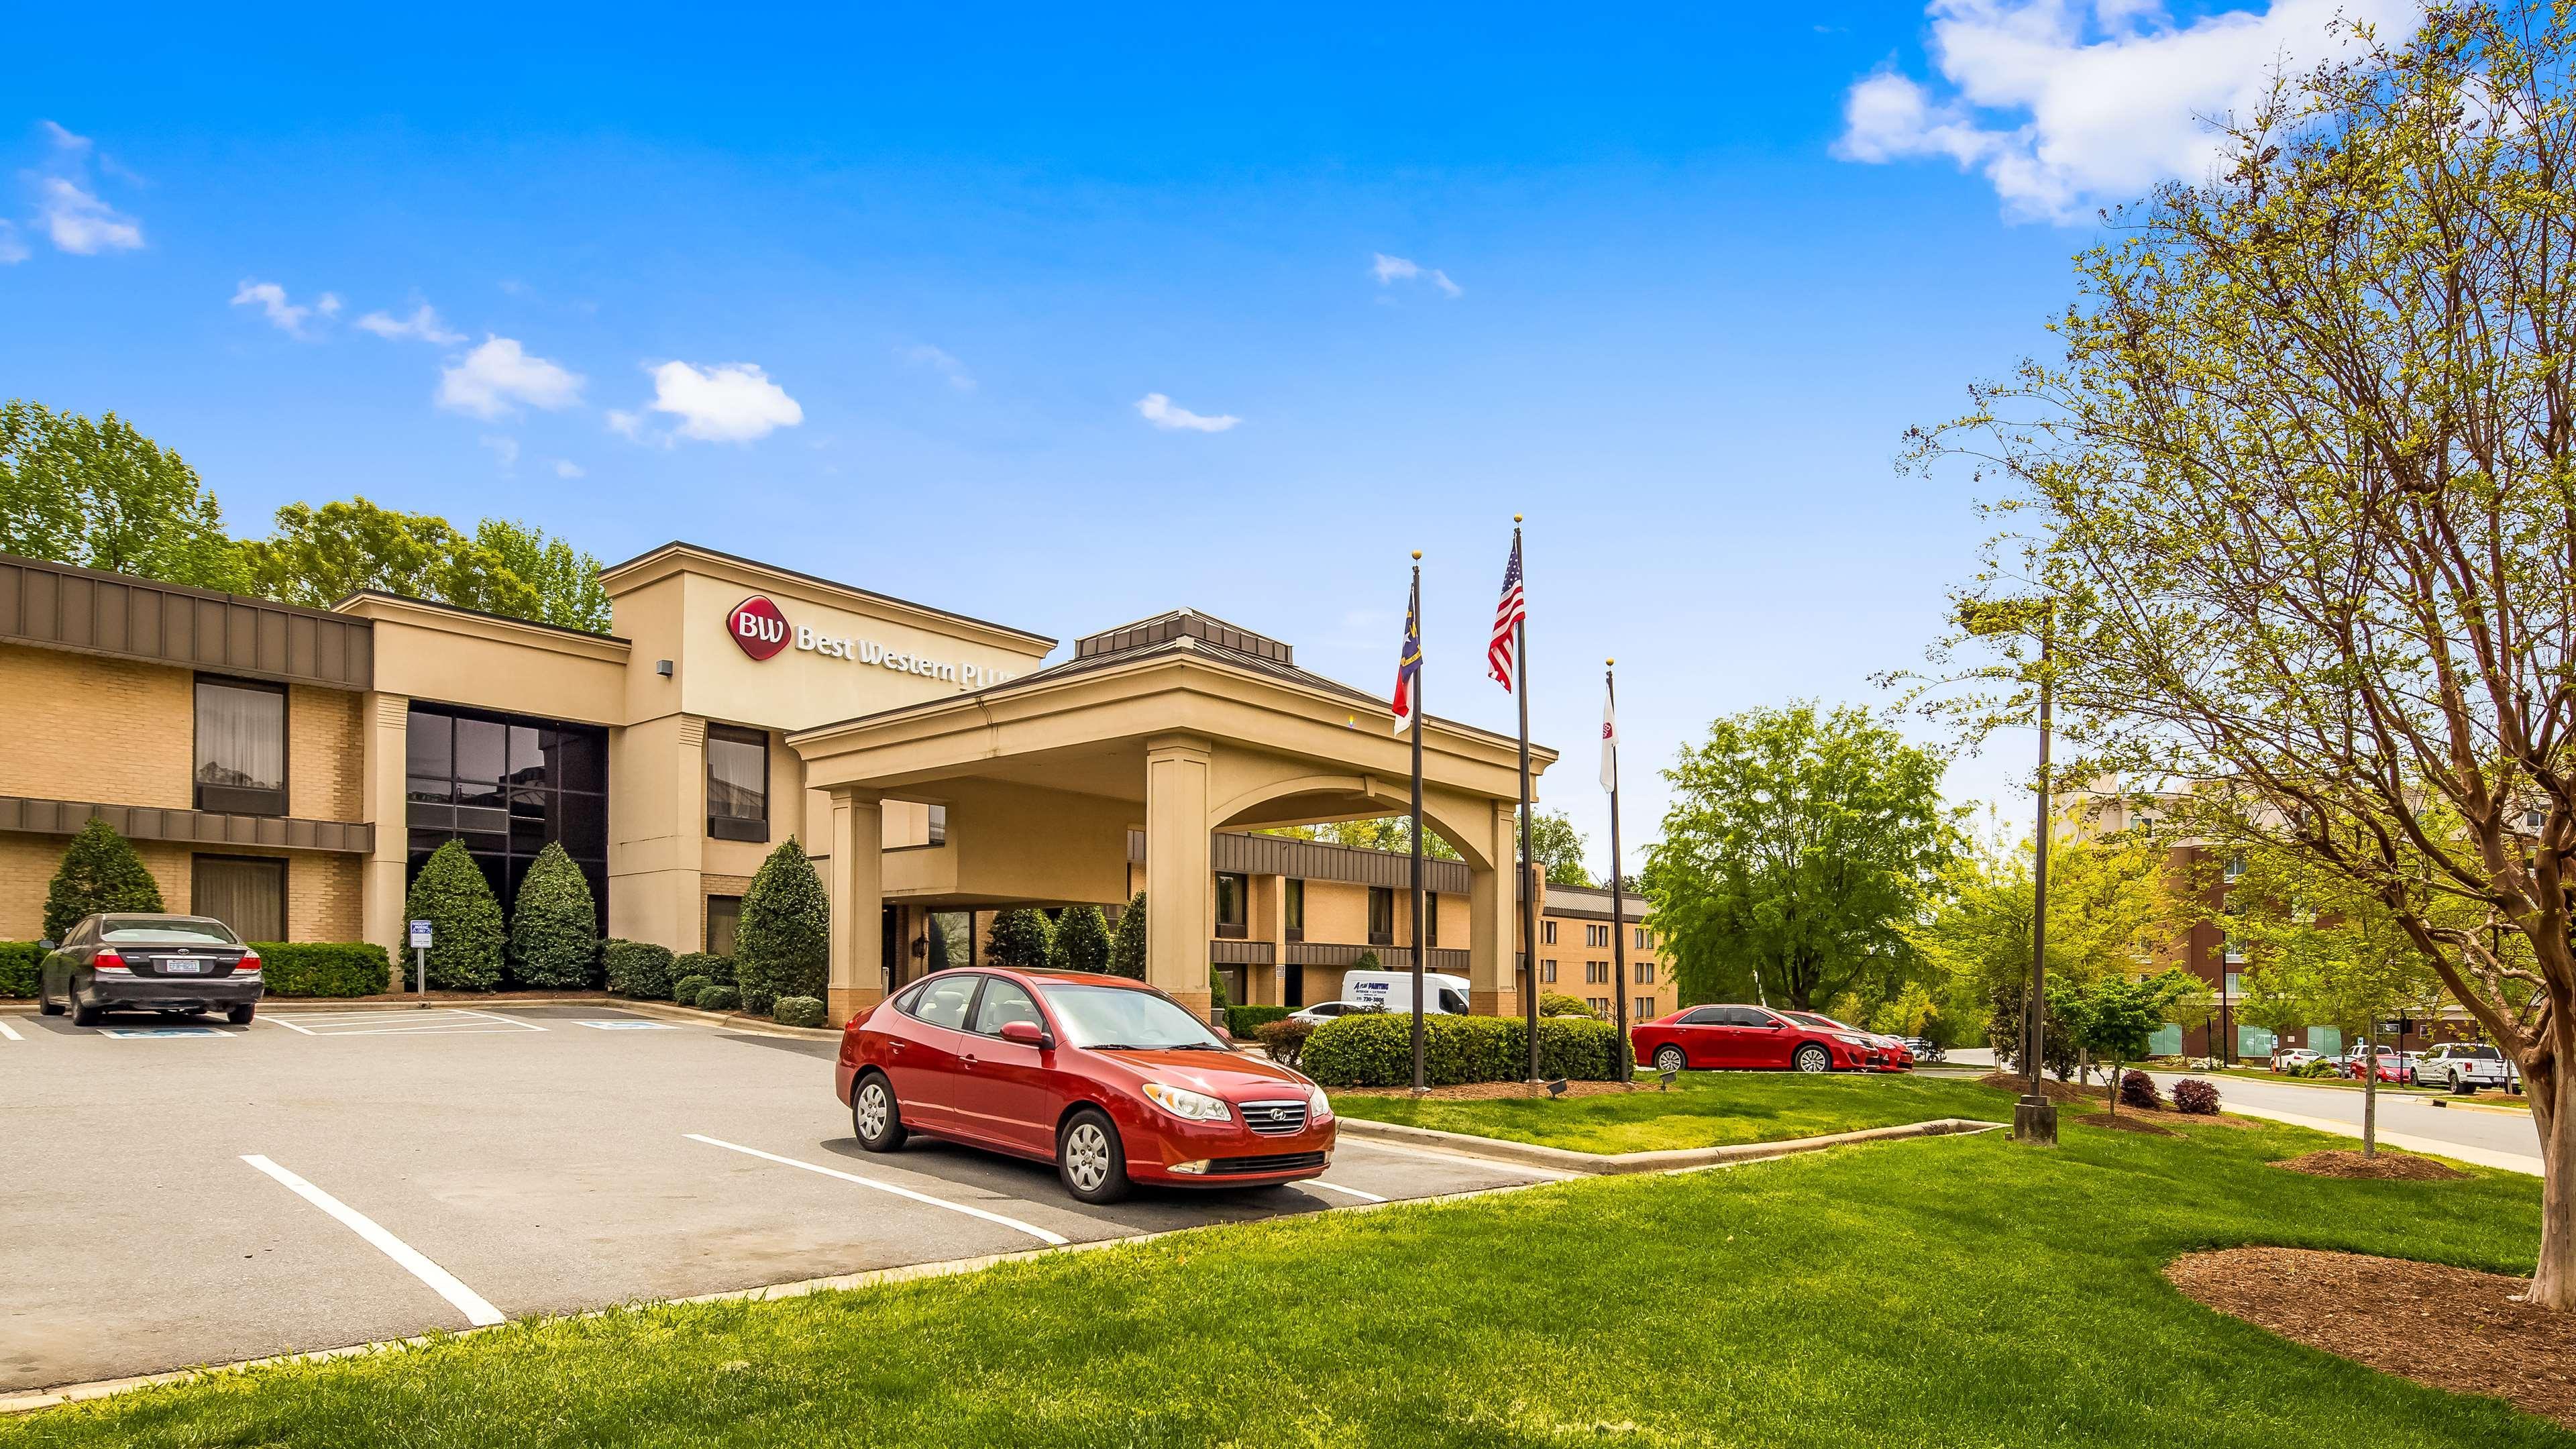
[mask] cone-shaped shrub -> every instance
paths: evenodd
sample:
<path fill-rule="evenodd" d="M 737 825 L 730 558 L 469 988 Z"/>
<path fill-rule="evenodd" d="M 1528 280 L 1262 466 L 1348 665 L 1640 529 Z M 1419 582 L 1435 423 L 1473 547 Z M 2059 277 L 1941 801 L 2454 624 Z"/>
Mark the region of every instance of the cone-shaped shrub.
<path fill-rule="evenodd" d="M 511 912 L 508 959 L 513 978 L 519 986 L 549 989 L 579 989 L 589 986 L 601 952 L 596 909 L 587 879 L 558 844 L 548 844 L 539 854 L 520 887 Z"/>
<path fill-rule="evenodd" d="M 1146 894 L 1141 891 L 1135 894 L 1122 913 L 1112 938 L 1107 967 L 1109 973 L 1140 980 L 1146 978 Z"/>
<path fill-rule="evenodd" d="M 1112 942 L 1104 914 L 1097 905 L 1082 904 L 1067 908 L 1055 929 L 1050 964 L 1054 970 L 1098 973 L 1106 970 Z"/>
<path fill-rule="evenodd" d="M 1010 969 L 1045 970 L 1052 948 L 1052 932 L 1044 915 L 1035 909 L 1019 908 L 1000 912 L 996 917 L 987 938 L 986 959 L 989 964 Z"/>
<path fill-rule="evenodd" d="M 58 941 L 73 925 L 89 915 L 108 912 L 160 913 L 166 907 L 156 882 L 133 847 L 102 818 L 92 817 L 72 839 L 50 884 L 43 913 L 43 935 Z"/>
<path fill-rule="evenodd" d="M 460 841 L 451 840 L 439 846 L 421 868 L 406 897 L 407 918 L 432 922 L 432 943 L 427 956 L 426 983 L 435 990 L 492 991 L 501 983 L 505 944 L 502 912 L 482 871 Z"/>
<path fill-rule="evenodd" d="M 791 835 L 766 858 L 743 897 L 734 960 L 742 1010 L 766 1014 L 779 996 L 823 997 L 829 980 L 828 900 L 819 877 L 796 837 Z"/>

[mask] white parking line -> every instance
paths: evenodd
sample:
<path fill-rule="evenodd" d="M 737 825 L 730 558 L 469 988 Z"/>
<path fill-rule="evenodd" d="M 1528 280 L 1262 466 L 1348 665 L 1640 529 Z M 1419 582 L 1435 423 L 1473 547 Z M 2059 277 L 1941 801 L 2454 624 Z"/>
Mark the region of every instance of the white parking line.
<path fill-rule="evenodd" d="M 1386 1197 L 1319 1179 L 1306 1179 L 1306 1185 L 1330 1190 L 1369 1202 L 1380 1203 L 1388 1201 Z"/>
<path fill-rule="evenodd" d="M 1581 1177 L 1587 1174 L 1459 1153 L 1395 1145 L 1374 1139 L 1344 1136 L 1336 1138 L 1336 1151 L 1357 1147 L 1369 1151 L 1444 1163 L 1454 1166 L 1471 1167 L 1522 1174 L 1544 1180 L 1565 1181 Z"/>
<path fill-rule="evenodd" d="M 360 1237 L 390 1257 L 460 1311 L 475 1326 L 496 1325 L 506 1321 L 503 1314 L 445 1270 L 360 1213 L 264 1156 L 249 1153 L 240 1159 L 269 1176 L 356 1232 Z"/>
<path fill-rule="evenodd" d="M 327 1037 L 404 1034 L 429 1035 L 492 1034 L 515 1032 L 545 1032 L 545 1027 L 496 1013 L 467 1008 L 433 1008 L 419 1011 L 383 1010 L 296 1013 L 300 1020 L 289 1021 L 280 1016 L 264 1018 L 309 1036 Z"/>
<path fill-rule="evenodd" d="M 995 1223 L 1027 1234 L 1055 1246 L 1065 1246 L 1070 1240 L 1060 1235 L 1013 1218 L 964 1204 L 952 1202 L 910 1189 L 870 1179 L 829 1167 L 801 1161 L 695 1133 L 687 1133 L 688 1139 L 831 1177 Z"/>
<path fill-rule="evenodd" d="M 23 1037 L 5 1021 L 0 1021 L 0 1036 L 12 1041 L 23 1041 Z"/>

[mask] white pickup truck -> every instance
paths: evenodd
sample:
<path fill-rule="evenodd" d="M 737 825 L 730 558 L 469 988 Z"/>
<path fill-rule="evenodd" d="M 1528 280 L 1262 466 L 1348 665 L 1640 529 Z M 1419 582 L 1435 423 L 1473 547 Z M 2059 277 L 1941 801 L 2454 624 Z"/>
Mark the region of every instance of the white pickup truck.
<path fill-rule="evenodd" d="M 2519 1075 L 2497 1047 L 2479 1043 L 2454 1042 L 2439 1044 L 2423 1054 L 2418 1070 L 2419 1085 L 2444 1087 L 2456 1093 L 2518 1087 Z"/>

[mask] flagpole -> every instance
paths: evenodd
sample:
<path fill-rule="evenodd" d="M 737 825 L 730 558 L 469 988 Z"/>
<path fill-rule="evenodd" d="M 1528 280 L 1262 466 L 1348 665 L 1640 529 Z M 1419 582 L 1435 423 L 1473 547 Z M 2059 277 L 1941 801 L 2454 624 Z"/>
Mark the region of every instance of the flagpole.
<path fill-rule="evenodd" d="M 1414 1094 L 1426 1093 L 1424 1003 L 1426 955 L 1423 819 L 1424 807 L 1423 755 L 1423 668 L 1415 668 L 1409 700 L 1411 707 L 1411 809 L 1412 819 L 1410 873 L 1412 928 L 1412 1009 L 1411 1038 Z M 1416 639 L 1420 633 L 1420 550 L 1413 552 L 1412 614 Z"/>
<path fill-rule="evenodd" d="M 1610 813 L 1613 970 L 1613 1000 L 1616 1040 L 1613 1053 L 1614 1079 L 1632 1084 L 1634 1071 L 1628 1021 L 1627 971 L 1624 941 L 1627 928 L 1624 909 L 1617 758 L 1614 742 L 1611 763 Z M 1605 665 L 1605 685 L 1609 702 L 1615 710 L 1615 658 Z"/>
<path fill-rule="evenodd" d="M 1534 857 L 1534 804 L 1531 762 L 1525 606 L 1515 627 L 1515 671 L 1518 677 L 1519 751 L 1519 777 L 1521 800 L 1521 865 L 1519 886 L 1523 968 L 1521 983 L 1528 1049 L 1528 1082 L 1542 1081 L 1539 1033 L 1539 985 L 1537 949 L 1538 885 Z M 1527 588 L 1526 561 L 1522 549 L 1522 515 L 1515 514 L 1514 558 L 1521 562 L 1523 599 Z"/>

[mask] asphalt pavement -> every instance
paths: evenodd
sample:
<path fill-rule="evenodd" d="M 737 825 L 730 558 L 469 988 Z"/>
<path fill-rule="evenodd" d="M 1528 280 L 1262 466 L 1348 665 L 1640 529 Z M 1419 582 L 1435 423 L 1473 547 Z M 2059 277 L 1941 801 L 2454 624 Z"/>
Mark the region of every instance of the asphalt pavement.
<path fill-rule="evenodd" d="M 2472 1163 L 2538 1175 L 2542 1169 L 2537 1131 L 2527 1110 L 2489 1110 L 2433 1105 L 2433 1099 L 2382 1090 L 2377 1105 L 2378 1140 L 2406 1150 L 2447 1156 Z M 2357 1138 L 2361 1131 L 2365 1097 L 2359 1087 L 2302 1084 L 2203 1074 L 2220 1089 L 2222 1109 Z M 2168 1092 L 2174 1082 L 2194 1073 L 2150 1073 Z"/>

